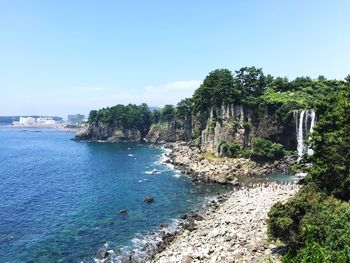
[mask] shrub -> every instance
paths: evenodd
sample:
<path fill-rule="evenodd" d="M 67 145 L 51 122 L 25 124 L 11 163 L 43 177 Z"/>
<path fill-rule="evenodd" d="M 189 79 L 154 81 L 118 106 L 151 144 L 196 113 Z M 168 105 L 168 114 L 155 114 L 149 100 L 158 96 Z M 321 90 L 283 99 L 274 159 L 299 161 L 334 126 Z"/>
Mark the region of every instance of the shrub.
<path fill-rule="evenodd" d="M 251 121 L 244 121 L 243 124 L 243 128 L 247 130 L 249 130 L 252 126 L 252 125 Z"/>
<path fill-rule="evenodd" d="M 211 119 L 213 120 L 209 120 L 208 123 L 209 127 L 213 130 L 215 129 L 217 120 L 215 119 Z"/>
<path fill-rule="evenodd" d="M 219 151 L 226 156 L 231 157 L 238 157 L 240 153 L 241 149 L 241 145 L 238 143 L 227 143 L 224 141 L 222 141 L 219 145 Z"/>
<path fill-rule="evenodd" d="M 269 213 L 268 224 L 268 233 L 271 238 L 277 238 L 289 245 L 289 252 L 282 258 L 283 262 L 350 262 L 350 205 L 335 198 L 331 197 L 320 191 L 316 185 L 312 183 L 302 187 L 297 195 L 284 204 L 280 203 L 276 203 L 271 209 Z"/>
<path fill-rule="evenodd" d="M 284 149 L 283 145 L 277 143 L 273 143 L 272 141 L 258 137 L 257 137 L 252 140 L 252 151 L 251 158 L 260 161 L 274 160 L 282 158 L 284 155 Z"/>
<path fill-rule="evenodd" d="M 229 143 L 228 146 L 228 152 L 231 157 L 238 157 L 240 152 L 240 148 L 241 148 L 240 144 L 236 143 Z"/>

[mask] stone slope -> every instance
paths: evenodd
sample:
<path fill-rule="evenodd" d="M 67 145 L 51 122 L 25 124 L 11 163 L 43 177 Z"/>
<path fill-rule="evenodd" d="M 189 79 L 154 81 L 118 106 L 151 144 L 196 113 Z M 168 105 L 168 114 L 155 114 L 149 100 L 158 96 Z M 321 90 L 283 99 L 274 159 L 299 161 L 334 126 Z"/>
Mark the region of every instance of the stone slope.
<path fill-rule="evenodd" d="M 217 209 L 208 211 L 203 216 L 203 220 L 195 221 L 195 226 L 192 231 L 186 230 L 176 236 L 173 242 L 164 250 L 156 255 L 149 262 L 158 262 L 163 263 L 180 262 L 184 263 L 197 262 L 267 262 L 275 246 L 268 243 L 266 239 L 266 222 L 267 214 L 273 204 L 279 201 L 284 201 L 294 195 L 298 190 L 299 186 L 295 184 L 279 185 L 275 183 L 271 183 L 267 185 L 262 185 L 249 189 L 242 189 L 232 193 L 228 200 L 219 206 Z"/>

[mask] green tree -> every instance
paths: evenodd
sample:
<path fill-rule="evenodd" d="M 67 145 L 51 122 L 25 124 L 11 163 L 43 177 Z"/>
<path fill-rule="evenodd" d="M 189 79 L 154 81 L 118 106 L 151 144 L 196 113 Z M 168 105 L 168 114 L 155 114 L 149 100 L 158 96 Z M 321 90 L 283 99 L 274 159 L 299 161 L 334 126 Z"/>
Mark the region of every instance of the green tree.
<path fill-rule="evenodd" d="M 312 135 L 311 146 L 314 151 L 314 155 L 310 156 L 307 161 L 313 164 L 307 169 L 313 181 L 317 183 L 319 187 L 329 194 L 333 194 L 339 198 L 346 200 L 350 200 L 350 85 L 340 87 L 338 91 L 330 94 L 318 103 L 317 108 L 317 112 L 318 122 Z"/>
<path fill-rule="evenodd" d="M 196 90 L 193 96 L 194 107 L 194 111 L 197 112 L 207 111 L 213 107 L 218 108 L 222 106 L 220 105 L 231 103 L 237 99 L 238 99 L 239 92 L 234 85 L 234 80 L 231 72 L 227 69 L 216 69 L 208 74 L 204 80 L 202 85 Z"/>
<path fill-rule="evenodd" d="M 247 104 L 251 105 L 255 105 L 258 103 L 258 99 L 263 93 L 267 86 L 273 79 L 269 74 L 269 76 L 265 76 L 261 68 L 249 67 L 244 67 L 239 70 L 235 72 L 235 80 L 237 88 L 241 91 L 242 95 L 242 101 Z"/>
<path fill-rule="evenodd" d="M 97 110 L 91 110 L 89 114 L 88 121 L 88 122 L 92 123 L 97 121 Z"/>
<path fill-rule="evenodd" d="M 160 122 L 160 118 L 161 114 L 159 110 L 157 109 L 155 109 L 151 114 L 152 119 L 152 123 L 158 123 Z"/>
<path fill-rule="evenodd" d="M 176 109 L 175 115 L 177 119 L 185 120 L 190 118 L 192 113 L 193 108 L 193 104 L 192 99 L 188 98 L 182 100 L 177 104 Z"/>
<path fill-rule="evenodd" d="M 173 120 L 174 120 L 175 114 L 175 109 L 173 105 L 165 105 L 164 108 L 161 109 L 160 113 L 161 113 L 160 117 L 160 121 L 163 122 L 169 122 Z"/>

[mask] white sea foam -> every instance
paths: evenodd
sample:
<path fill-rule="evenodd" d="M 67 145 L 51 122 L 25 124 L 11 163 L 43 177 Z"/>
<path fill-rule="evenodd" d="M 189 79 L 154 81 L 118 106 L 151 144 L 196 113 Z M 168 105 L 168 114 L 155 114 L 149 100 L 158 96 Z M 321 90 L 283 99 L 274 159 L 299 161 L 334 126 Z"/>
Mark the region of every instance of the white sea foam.
<path fill-rule="evenodd" d="M 161 174 L 162 171 L 160 170 L 154 169 L 150 171 L 145 171 L 146 174 Z"/>
<path fill-rule="evenodd" d="M 175 170 L 175 172 L 172 176 L 176 178 L 179 178 L 183 176 L 187 176 L 180 171 L 179 170 Z"/>
<path fill-rule="evenodd" d="M 116 262 L 121 262 L 123 258 L 127 257 L 132 253 L 132 259 L 138 262 L 145 262 L 150 255 L 155 252 L 158 243 L 162 241 L 162 232 L 169 233 L 174 233 L 180 229 L 180 222 L 183 220 L 173 219 L 168 225 L 168 226 L 149 233 L 150 234 L 143 235 L 139 233 L 135 235 L 135 236 L 131 241 L 131 246 L 125 246 L 120 249 L 120 253 L 116 253 L 115 250 L 110 249 L 109 243 L 105 243 L 102 249 L 108 251 L 108 257 L 104 259 L 96 258 L 93 260 L 97 263 Z"/>

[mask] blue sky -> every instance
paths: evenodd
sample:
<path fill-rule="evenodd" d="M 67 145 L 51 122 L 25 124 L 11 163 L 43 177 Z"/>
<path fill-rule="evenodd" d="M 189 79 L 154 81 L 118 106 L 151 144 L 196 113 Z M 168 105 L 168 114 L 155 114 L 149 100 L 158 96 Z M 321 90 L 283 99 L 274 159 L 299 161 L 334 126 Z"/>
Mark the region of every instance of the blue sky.
<path fill-rule="evenodd" d="M 316 78 L 319 74 L 331 78 L 343 79 L 350 71 L 350 0 L 290 1 L 220 1 L 180 0 L 114 1 L 62 0 L 58 1 L 0 0 L 0 115 L 53 114 L 65 117 L 69 113 L 87 113 L 92 109 L 119 104 L 147 102 L 150 106 L 161 106 L 168 103 L 176 103 L 184 97 L 189 97 L 209 72 L 217 68 L 236 70 L 244 66 L 262 67 L 265 73 L 292 78 L 305 75 Z"/>

